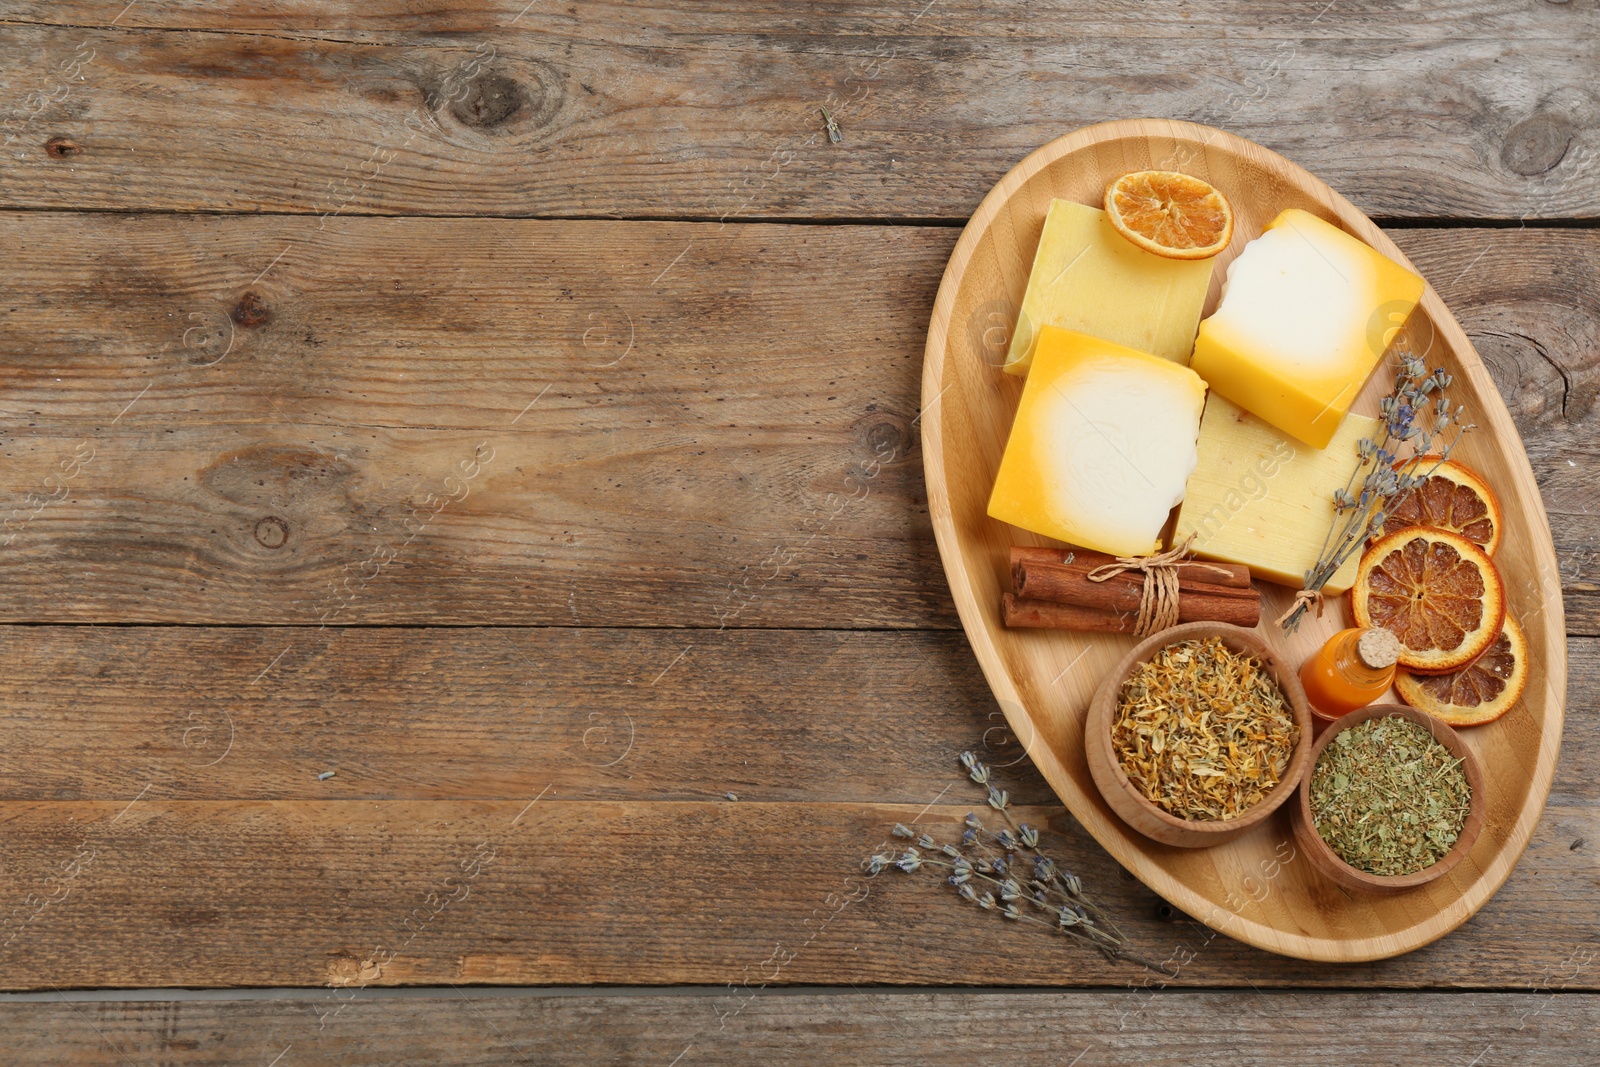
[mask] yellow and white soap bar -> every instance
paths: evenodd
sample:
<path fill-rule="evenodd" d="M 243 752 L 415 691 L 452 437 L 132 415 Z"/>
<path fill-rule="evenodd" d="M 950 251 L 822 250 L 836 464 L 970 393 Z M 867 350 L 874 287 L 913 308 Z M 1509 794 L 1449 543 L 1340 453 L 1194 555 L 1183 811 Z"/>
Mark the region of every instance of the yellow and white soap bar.
<path fill-rule="evenodd" d="M 1302 589 L 1305 575 L 1317 562 L 1335 517 L 1333 490 L 1346 488 L 1359 463 L 1358 440 L 1379 437 L 1379 420 L 1357 415 L 1347 416 L 1326 448 L 1316 449 L 1291 439 L 1214 392 L 1207 399 L 1199 433 L 1197 466 L 1189 479 L 1176 524 L 1174 544 L 1196 535 L 1192 550 L 1200 558 L 1247 565 L 1255 578 Z M 1328 595 L 1342 594 L 1354 583 L 1360 552 L 1353 554 L 1323 588 Z"/>
<path fill-rule="evenodd" d="M 1200 324 L 1191 365 L 1214 391 L 1298 440 L 1317 448 L 1325 447 L 1393 337 L 1422 296 L 1425 280 L 1338 228 L 1300 209 L 1288 209 L 1279 214 L 1260 237 L 1248 243 L 1228 269 L 1220 307 Z"/>
<path fill-rule="evenodd" d="M 1182 499 L 1186 482 L 1196 465 L 1196 444 L 1206 386 L 1194 372 L 1178 364 L 1088 335 L 1044 326 L 1035 347 L 1033 363 L 1006 446 L 988 508 L 993 518 L 1086 548 L 1118 555 L 1140 555 L 1154 550 L 1171 509 Z"/>
<path fill-rule="evenodd" d="M 1115 231 L 1103 210 L 1057 198 L 1049 208 L 1004 369 L 1019 376 L 1027 373 L 1040 330 L 1047 325 L 1077 331 L 1183 364 L 1188 362 L 1212 273 L 1212 260 L 1187 261 L 1165 258 L 1140 249 Z"/>

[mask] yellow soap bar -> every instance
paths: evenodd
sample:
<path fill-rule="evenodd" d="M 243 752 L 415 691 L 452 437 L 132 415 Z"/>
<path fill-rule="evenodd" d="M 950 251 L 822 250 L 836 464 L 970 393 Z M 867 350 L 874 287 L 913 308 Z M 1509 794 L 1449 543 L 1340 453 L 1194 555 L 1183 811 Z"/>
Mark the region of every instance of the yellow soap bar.
<path fill-rule="evenodd" d="M 1196 462 L 1196 441 L 1206 388 L 1197 374 L 1181 365 L 1087 335 L 1046 326 L 1041 333 L 989 503 L 988 514 L 1012 525 L 1087 548 L 1118 555 L 1145 554 L 1157 547 L 1159 535 Z"/>
<path fill-rule="evenodd" d="M 1288 209 L 1279 214 L 1260 237 L 1248 243 L 1229 268 L 1220 307 L 1200 324 L 1191 365 L 1216 392 L 1295 438 L 1318 449 L 1326 446 L 1386 348 L 1424 293 L 1424 280 L 1340 229 L 1300 209 Z"/>
<path fill-rule="evenodd" d="M 1164 258 L 1142 250 L 1116 232 L 1102 210 L 1057 198 L 1049 208 L 1004 369 L 1019 376 L 1027 374 L 1040 329 L 1046 325 L 1077 331 L 1180 363 L 1188 363 L 1212 271 L 1212 260 L 1187 261 Z"/>
<path fill-rule="evenodd" d="M 1379 436 L 1380 421 L 1355 414 L 1346 417 L 1326 449 L 1314 449 L 1285 435 L 1214 392 L 1208 398 L 1200 428 L 1197 465 L 1189 480 L 1177 521 L 1174 544 L 1195 533 L 1194 551 L 1200 558 L 1247 565 L 1256 578 L 1302 589 L 1305 575 L 1317 562 L 1335 517 L 1333 490 L 1346 488 L 1359 462 L 1357 441 Z M 1354 580 L 1360 553 L 1353 554 L 1323 588 L 1330 596 L 1346 592 Z"/>

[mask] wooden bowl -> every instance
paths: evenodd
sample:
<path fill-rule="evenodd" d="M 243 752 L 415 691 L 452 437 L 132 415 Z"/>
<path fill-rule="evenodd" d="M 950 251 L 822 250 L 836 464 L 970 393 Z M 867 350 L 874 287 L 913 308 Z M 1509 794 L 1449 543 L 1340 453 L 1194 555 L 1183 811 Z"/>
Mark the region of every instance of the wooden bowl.
<path fill-rule="evenodd" d="M 1290 814 L 1297 844 L 1318 871 L 1345 888 L 1383 895 L 1395 894 L 1429 883 L 1446 874 L 1471 851 L 1484 824 L 1487 804 L 1484 779 L 1477 758 L 1450 726 L 1433 716 L 1406 705 L 1374 705 L 1346 714 L 1328 727 L 1312 746 L 1308 766 Z M 1337 856 L 1316 831 L 1311 814 L 1311 772 L 1326 746 L 1343 730 L 1377 717 L 1399 716 L 1423 726 L 1461 762 L 1471 791 L 1469 813 L 1454 847 L 1435 864 L 1416 873 L 1402 876 L 1377 876 L 1353 867 Z"/>
<path fill-rule="evenodd" d="M 1312 720 L 1309 706 L 1295 670 L 1250 630 L 1222 623 L 1192 622 L 1162 630 L 1136 645 L 1102 682 L 1090 706 L 1085 727 L 1085 755 L 1094 782 L 1110 808 L 1134 830 L 1163 844 L 1199 849 L 1234 840 L 1264 821 L 1293 795 L 1311 766 Z M 1147 800 L 1131 783 L 1112 747 L 1112 727 L 1121 687 L 1134 668 L 1174 642 L 1217 636 L 1232 650 L 1256 657 L 1273 677 L 1287 699 L 1299 730 L 1299 739 L 1282 779 L 1262 801 L 1234 820 L 1181 820 Z"/>

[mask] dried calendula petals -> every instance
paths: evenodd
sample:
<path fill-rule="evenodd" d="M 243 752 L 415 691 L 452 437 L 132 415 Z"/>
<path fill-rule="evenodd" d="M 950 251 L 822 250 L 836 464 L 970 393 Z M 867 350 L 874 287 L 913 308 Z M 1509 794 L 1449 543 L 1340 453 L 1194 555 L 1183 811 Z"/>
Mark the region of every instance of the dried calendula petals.
<path fill-rule="evenodd" d="M 1262 800 L 1281 780 L 1300 737 L 1288 700 L 1257 658 L 1231 649 L 1218 637 L 1169 644 L 1139 666 L 1124 680 L 1111 741 L 1127 777 L 1148 800 L 1176 817 L 1188 820 L 1229 820 L 1240 816 Z"/>

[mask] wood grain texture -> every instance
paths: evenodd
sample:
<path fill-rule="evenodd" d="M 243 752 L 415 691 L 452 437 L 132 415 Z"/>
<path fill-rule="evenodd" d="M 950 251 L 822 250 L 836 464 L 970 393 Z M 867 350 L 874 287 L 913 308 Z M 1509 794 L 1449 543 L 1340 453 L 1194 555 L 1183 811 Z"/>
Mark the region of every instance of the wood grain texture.
<path fill-rule="evenodd" d="M 150 781 L 154 795 L 184 800 L 524 800 L 547 788 L 570 800 L 721 801 L 729 791 L 747 802 L 927 802 L 949 783 L 961 747 L 999 746 L 1010 737 L 961 635 L 952 632 L 813 631 L 742 629 L 723 631 L 440 628 L 262 628 L 0 626 L 0 705 L 6 710 L 5 743 L 0 749 L 0 802 L 94 800 L 131 796 Z M 1021 803 L 1055 803 L 1043 781 L 1030 774 L 1013 791 Z"/>
<path fill-rule="evenodd" d="M 134 786 L 114 802 L 14 802 L 4 807 L 6 924 L 0 981 L 10 990 L 91 987 L 453 984 L 742 983 L 761 971 L 772 984 L 1129 985 L 1167 982 L 1132 963 L 1108 963 L 1049 931 L 1015 925 L 961 902 L 932 874 L 919 883 L 894 871 L 867 882 L 856 864 L 902 820 L 951 840 L 974 805 L 572 801 L 555 795 L 490 801 L 167 801 Z M 1552 805 L 1540 840 L 1506 890 L 1464 932 L 1397 960 L 1341 968 L 1279 959 L 1193 924 L 1164 922 L 1156 899 L 1122 882 L 1120 870 L 1060 808 L 1019 808 L 1019 819 L 1052 830 L 1052 846 L 1124 923 L 1134 950 L 1179 971 L 1178 985 L 1528 988 L 1593 942 L 1592 912 L 1574 907 L 1573 887 L 1594 893 L 1593 852 L 1569 849 L 1571 839 L 1600 840 L 1595 809 Z M 1241 876 L 1234 895 L 1240 923 L 1277 889 L 1272 881 Z M 1600 987 L 1592 961 L 1567 983 L 1572 990 Z"/>
<path fill-rule="evenodd" d="M 1534 469 L 1556 541 L 1569 633 L 1600 634 L 1600 525 L 1594 521 L 1594 502 L 1600 492 L 1600 414 L 1595 407 L 1600 388 L 1600 262 L 1578 252 L 1587 235 L 1569 230 L 1514 252 L 1519 234 L 1512 230 L 1462 233 L 1412 230 L 1393 232 L 1396 242 L 1435 288 L 1466 331 L 1514 418 Z"/>
<path fill-rule="evenodd" d="M 1600 215 L 1600 172 L 1585 163 L 1600 146 L 1593 78 L 1600 51 L 1589 6 L 1499 1 L 1450 5 L 1343 2 L 1313 13 L 1297 3 L 1232 0 L 1206 9 L 1125 1 L 1009 8 L 966 0 L 832 4 L 809 9 L 770 0 L 693 5 L 592 2 L 580 5 L 344 3 L 111 4 L 9 3 L 0 84 L 6 114 L 3 201 L 11 207 L 347 213 L 965 219 L 992 183 L 1033 147 L 1080 125 L 1131 115 L 1169 116 L 1222 126 L 1277 149 L 1329 180 L 1366 212 L 1387 216 L 1542 218 Z M 842 144 L 829 144 L 816 108 L 828 104 L 845 130 Z"/>
<path fill-rule="evenodd" d="M 1405 326 L 1405 346 L 1454 375 L 1451 397 L 1470 412 L 1477 431 L 1464 437 L 1453 455 L 1485 476 L 1503 505 L 1506 547 L 1497 558 L 1508 605 L 1529 635 L 1530 682 L 1512 713 L 1464 737 L 1485 766 L 1488 802 L 1484 830 L 1471 854 L 1447 875 L 1397 898 L 1349 898 L 1303 863 L 1280 881 L 1278 894 L 1256 916 L 1241 920 L 1218 906 L 1240 871 L 1277 871 L 1284 812 L 1237 840 L 1202 851 L 1177 849 L 1152 841 L 1115 817 L 1097 788 L 1084 759 L 1084 714 L 1099 681 L 1127 651 L 1128 641 L 1116 636 L 1009 629 L 1002 624 L 1000 601 L 1010 577 L 1009 547 L 1019 539 L 1047 543 L 988 516 L 988 500 L 1020 396 L 1020 383 L 997 370 L 985 324 L 1014 321 L 1051 199 L 1093 202 L 1116 175 L 1144 168 L 1179 169 L 1202 176 L 1227 193 L 1236 217 L 1233 243 L 1217 257 L 1208 309 L 1215 307 L 1224 273 L 1235 255 L 1285 208 L 1308 209 L 1406 266 L 1403 254 L 1372 222 L 1316 177 L 1270 151 L 1216 129 L 1160 120 L 1123 120 L 1078 130 L 1039 148 L 998 183 L 972 218 L 951 256 L 930 323 L 922 393 L 927 410 L 922 427 L 930 513 L 962 624 L 1000 704 L 1055 792 L 1115 857 L 1175 905 L 1259 947 L 1308 959 L 1345 963 L 1398 955 L 1442 937 L 1471 916 L 1506 880 L 1533 832 L 1553 778 L 1564 716 L 1566 642 L 1558 566 L 1537 483 L 1515 426 L 1488 372 L 1435 290 L 1426 291 Z M 1265 624 L 1264 639 L 1291 661 L 1303 660 L 1347 623 L 1341 603 L 1304 619 L 1292 635 Z M 1394 367 L 1381 362 L 1350 409 L 1371 416 L 1393 384 Z M 1264 617 L 1275 618 L 1293 599 L 1287 589 L 1263 589 Z"/>
<path fill-rule="evenodd" d="M 956 626 L 927 521 L 920 468 L 918 378 L 928 310 L 956 234 L 943 229 L 441 220 L 314 220 L 13 214 L 0 303 L 0 523 L 0 619 L 312 623 L 486 623 L 721 626 Z M 1460 229 L 1393 234 L 1467 328 L 1521 429 L 1552 519 L 1572 633 L 1600 634 L 1600 535 L 1589 513 L 1600 486 L 1600 235 L 1588 231 Z M 444 482 L 485 440 L 497 452 L 461 503 Z"/>
<path fill-rule="evenodd" d="M 1570 989 L 1600 989 L 1593 961 L 1567 976 L 1569 957 L 1598 948 L 1592 916 L 1600 903 L 1600 733 L 1582 719 L 1569 732 L 1550 805 L 1522 862 L 1503 891 L 1455 935 L 1396 960 L 1334 968 L 1273 956 L 1186 922 L 1117 865 L 1060 805 L 1011 740 L 962 635 L 948 632 L 729 632 L 678 660 L 674 632 L 349 629 L 327 650 L 294 649 L 261 675 L 292 634 L 280 628 L 11 627 L 0 655 L 7 664 L 8 741 L 0 760 L 0 978 L 10 988 L 444 983 L 743 983 L 781 944 L 792 953 L 773 983 L 1147 986 L 1162 979 L 964 905 L 939 883 L 891 873 L 871 883 L 866 899 L 839 906 L 858 886 L 856 865 L 898 819 L 950 835 L 982 796 L 952 773 L 960 749 L 984 750 L 1026 819 L 1050 827 L 1048 843 L 1125 925 L 1137 951 L 1177 969 L 1177 985 L 1523 989 L 1563 980 Z M 1573 706 L 1600 701 L 1600 641 L 1573 641 Z M 1229 905 L 1247 918 L 1278 890 L 1278 881 L 1241 874 Z M 463 881 L 480 842 L 496 859 Z M 229 750 L 222 708 L 236 727 Z"/>
<path fill-rule="evenodd" d="M 439 624 L 493 622 L 699 626 L 910 625 L 950 616 L 922 503 L 915 388 L 926 310 L 952 235 L 939 230 L 426 220 L 272 220 L 21 215 L 6 223 L 23 251 L 4 280 L 11 294 L 0 314 L 0 362 L 7 374 L 3 438 L 6 531 L 0 615 L 13 620 Z"/>
<path fill-rule="evenodd" d="M 1417 221 L 1600 218 L 1600 45 L 1592 3 L 1363 1 L 995 5 L 972 0 L 632 3 L 9 0 L 0 14 L 0 619 L 0 632 L 0 987 L 323 985 L 245 1000 L 0 1003 L 7 1062 L 95 1063 L 918 1062 L 949 1058 L 1162 1063 L 1581 1062 L 1593 1043 L 1600 892 L 1600 734 L 1575 715 L 1543 820 L 1509 885 L 1454 936 L 1397 960 L 1329 968 L 1268 955 L 1188 922 L 1118 866 L 1064 810 L 1026 759 L 999 772 L 1025 814 L 1179 984 L 1241 992 L 1157 993 L 1165 979 L 971 912 L 936 884 L 857 879 L 856 862 L 896 818 L 951 832 L 971 805 L 947 773 L 954 752 L 983 745 L 997 764 L 1021 755 L 960 632 L 930 535 L 918 442 L 922 340 L 954 229 L 863 222 L 960 222 L 1018 158 L 1067 128 L 1129 114 L 1167 114 L 1218 124 L 1287 153 L 1377 215 Z M 1466 327 L 1521 428 L 1553 524 L 1571 633 L 1600 635 L 1596 389 L 1600 371 L 1600 232 L 1455 228 L 1394 233 Z M 1088 993 L 754 995 L 794 984 L 1100 985 Z M 464 989 L 408 997 L 388 985 L 705 982 L 673 996 Z M 1571 640 L 1573 707 L 1600 701 L 1600 642 Z M 705 219 L 703 224 L 346 218 L 359 214 Z M 1230 906 L 1246 917 L 1270 902 L 1279 883 L 1240 876 Z M 1340 987 L 1533 991 L 1527 995 L 1315 994 Z M 826 104 L 846 138 L 829 146 L 816 107 Z M 722 225 L 761 217 L 852 226 Z"/>
<path fill-rule="evenodd" d="M 287 1049 L 283 1064 L 355 1067 L 402 1062 L 464 1067 L 512 1064 L 710 1065 L 789 1062 L 868 1063 L 891 1067 L 1007 1058 L 1026 1063 L 1138 1064 L 1150 1067 L 1249 1067 L 1290 1063 L 1321 1067 L 1406 1067 L 1421 1062 L 1478 1063 L 1478 1067 L 1562 1067 L 1587 1061 L 1600 1020 L 1600 996 L 1541 992 L 1467 997 L 1445 994 L 1167 993 L 1155 998 L 1128 992 L 1043 993 L 869 992 L 845 997 L 802 993 L 764 996 L 747 1002 L 725 991 L 671 996 L 573 991 L 505 997 L 465 991 L 399 999 L 365 996 L 318 1029 L 328 1005 L 315 999 L 0 1003 L 0 1020 L 20 1061 L 83 1066 L 154 1062 L 177 1067 L 269 1062 Z"/>
<path fill-rule="evenodd" d="M 335 628 L 320 634 L 276 627 L 0 627 L 0 704 L 8 710 L 7 745 L 0 747 L 0 801 L 107 800 L 133 795 L 147 781 L 168 800 L 503 799 L 535 794 L 547 784 L 571 799 L 716 800 L 730 790 L 743 798 L 771 802 L 924 802 L 949 784 L 955 753 L 973 747 L 1003 766 L 1020 755 L 962 634 L 949 632 L 738 630 L 684 634 L 668 630 L 425 628 Z M 1568 806 L 1600 805 L 1600 733 L 1576 716 L 1565 738 L 1552 798 Z M 1600 704 L 1600 640 L 1570 640 L 1572 707 Z M 1049 787 L 1024 763 L 1004 773 L 1019 804 L 1054 804 Z M 415 729 L 390 730 L 398 706 Z"/>

